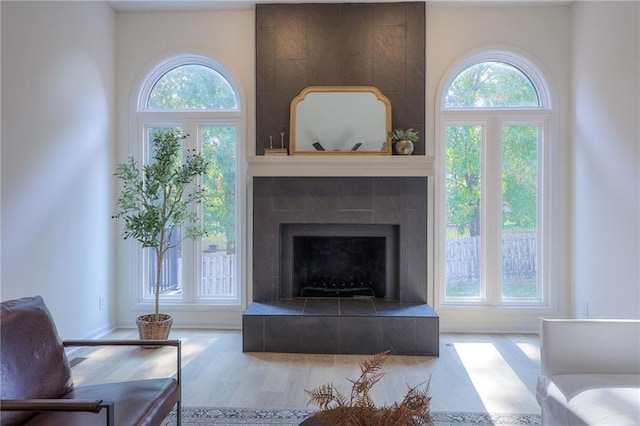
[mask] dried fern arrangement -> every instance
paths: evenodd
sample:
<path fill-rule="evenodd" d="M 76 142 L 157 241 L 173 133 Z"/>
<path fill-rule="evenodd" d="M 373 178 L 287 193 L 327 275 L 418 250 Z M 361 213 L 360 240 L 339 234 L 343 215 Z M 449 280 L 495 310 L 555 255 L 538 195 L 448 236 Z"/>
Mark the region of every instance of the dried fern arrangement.
<path fill-rule="evenodd" d="M 424 425 L 433 426 L 430 414 L 430 403 L 431 397 L 428 396 L 430 380 L 409 388 L 402 401 L 389 406 L 376 407 L 370 393 L 371 389 L 385 374 L 380 371 L 389 355 L 389 351 L 379 353 L 360 364 L 361 374 L 357 380 L 347 379 L 352 385 L 351 396 L 348 398 L 335 389 L 331 383 L 319 387 L 311 391 L 304 390 L 310 397 L 309 404 L 315 404 L 321 409 L 311 417 L 323 421 L 322 424 L 329 424 L 333 426 L 393 426 Z M 423 385 L 422 389 L 418 388 Z"/>

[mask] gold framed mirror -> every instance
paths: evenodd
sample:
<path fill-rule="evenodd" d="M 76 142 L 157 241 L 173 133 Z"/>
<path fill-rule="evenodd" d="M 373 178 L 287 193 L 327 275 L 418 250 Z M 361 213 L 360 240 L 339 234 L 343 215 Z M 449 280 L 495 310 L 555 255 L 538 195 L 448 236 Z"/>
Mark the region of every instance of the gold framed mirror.
<path fill-rule="evenodd" d="M 391 155 L 391 143 L 389 139 L 389 133 L 391 129 L 391 102 L 378 88 L 371 86 L 311 86 L 304 89 L 292 100 L 290 110 L 290 155 Z"/>

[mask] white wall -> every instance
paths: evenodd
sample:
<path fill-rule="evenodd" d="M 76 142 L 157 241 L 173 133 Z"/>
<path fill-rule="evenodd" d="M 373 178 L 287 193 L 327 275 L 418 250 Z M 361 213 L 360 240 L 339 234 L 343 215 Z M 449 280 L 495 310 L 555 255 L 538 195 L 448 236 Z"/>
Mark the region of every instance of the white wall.
<path fill-rule="evenodd" d="M 3 2 L 1 6 L 2 30 L 2 131 L 1 162 L 2 248 L 1 299 L 5 300 L 41 294 L 51 310 L 62 338 L 80 338 L 108 330 L 114 324 L 113 295 L 113 229 L 110 198 L 113 191 L 110 173 L 114 149 L 115 13 L 103 3 L 45 2 Z M 98 302 L 100 295 L 106 299 L 105 309 L 99 310 Z"/>
<path fill-rule="evenodd" d="M 231 73 L 240 91 L 242 108 L 246 113 L 245 145 L 251 153 L 255 150 L 255 25 L 253 10 L 178 12 L 118 12 L 117 17 L 117 62 L 118 158 L 119 162 L 134 154 L 137 126 L 132 114 L 141 80 L 152 66 L 168 56 L 183 52 L 200 54 L 210 57 Z M 135 241 L 123 241 L 118 238 L 118 324 L 125 326 L 134 325 L 137 315 L 149 313 L 152 306 L 140 306 L 131 281 L 137 279 L 134 269 L 135 255 L 137 248 Z M 240 328 L 242 309 L 186 305 L 172 305 L 163 302 L 161 310 L 174 316 L 174 326 L 216 326 Z"/>
<path fill-rule="evenodd" d="M 574 111 L 573 124 L 574 164 L 575 170 L 573 178 L 575 191 L 573 244 L 575 252 L 575 294 L 574 315 L 578 317 L 607 318 L 640 318 L 640 61 L 640 2 L 576 2 L 573 7 L 573 63 L 572 82 Z"/>

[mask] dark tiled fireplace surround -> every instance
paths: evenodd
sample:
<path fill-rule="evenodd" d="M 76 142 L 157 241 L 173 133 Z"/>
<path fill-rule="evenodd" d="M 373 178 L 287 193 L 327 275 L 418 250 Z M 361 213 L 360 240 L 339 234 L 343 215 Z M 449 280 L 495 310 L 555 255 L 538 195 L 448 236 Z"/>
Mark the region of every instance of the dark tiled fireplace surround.
<path fill-rule="evenodd" d="M 370 354 L 388 350 L 395 354 L 408 355 L 439 355 L 439 318 L 427 303 L 427 284 L 426 254 L 427 177 L 254 177 L 253 182 L 253 302 L 243 314 L 243 351 L 249 352 L 327 353 L 338 354 Z M 291 288 L 290 271 L 284 271 L 292 262 L 281 256 L 291 256 L 290 249 L 281 246 L 281 230 L 292 225 L 316 229 L 320 224 L 357 229 L 361 225 L 381 225 L 397 229 L 397 254 L 388 274 L 398 285 L 384 298 L 336 298 L 296 297 Z"/>

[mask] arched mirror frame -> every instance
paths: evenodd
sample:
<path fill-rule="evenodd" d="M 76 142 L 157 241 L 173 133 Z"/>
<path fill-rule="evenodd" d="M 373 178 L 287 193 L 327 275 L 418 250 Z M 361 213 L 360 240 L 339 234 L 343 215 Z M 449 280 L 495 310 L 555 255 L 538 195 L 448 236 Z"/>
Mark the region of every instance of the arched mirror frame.
<path fill-rule="evenodd" d="M 389 137 L 392 116 L 390 100 L 377 88 L 372 86 L 309 86 L 301 91 L 301 93 L 292 100 L 290 110 L 290 155 L 390 155 L 392 146 Z M 301 125 L 303 126 L 310 125 L 305 123 L 316 121 L 313 117 L 309 119 L 306 117 L 299 121 L 300 115 L 298 109 L 300 103 L 306 99 L 309 94 L 321 94 L 329 98 L 333 94 L 344 94 L 346 93 L 372 93 L 375 97 L 375 102 L 381 102 L 384 106 L 384 115 L 379 117 L 372 117 L 371 120 L 384 120 L 384 134 L 378 135 L 384 142 L 379 145 L 379 150 L 372 147 L 366 148 L 352 146 L 350 149 L 341 150 L 335 149 L 331 146 L 324 146 L 320 145 L 316 148 L 311 144 L 303 145 L 297 142 L 296 135 L 302 131 Z M 323 125 L 323 122 L 317 121 L 319 126 Z M 336 129 L 336 133 L 340 133 L 340 129 Z M 359 124 L 366 126 L 367 122 Z M 336 114 L 336 110 L 330 113 Z"/>

